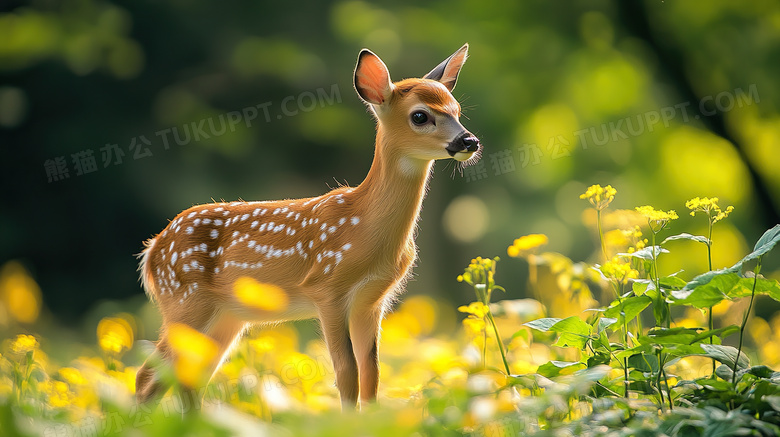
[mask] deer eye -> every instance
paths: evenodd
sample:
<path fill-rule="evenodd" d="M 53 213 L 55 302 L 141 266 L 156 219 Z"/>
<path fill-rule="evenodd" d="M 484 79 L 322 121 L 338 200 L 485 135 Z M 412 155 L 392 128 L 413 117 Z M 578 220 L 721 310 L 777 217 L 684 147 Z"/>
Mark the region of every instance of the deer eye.
<path fill-rule="evenodd" d="M 419 126 L 424 124 L 428 122 L 429 118 L 428 116 L 425 112 L 421 111 L 417 111 L 411 114 L 411 119 L 414 124 Z"/>

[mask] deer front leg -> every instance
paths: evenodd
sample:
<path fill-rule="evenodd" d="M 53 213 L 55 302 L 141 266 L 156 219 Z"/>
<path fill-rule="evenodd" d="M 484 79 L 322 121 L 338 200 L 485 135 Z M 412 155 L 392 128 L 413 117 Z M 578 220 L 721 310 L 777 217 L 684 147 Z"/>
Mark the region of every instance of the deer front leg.
<path fill-rule="evenodd" d="M 378 337 L 383 311 L 381 305 L 361 314 L 352 314 L 349 322 L 353 348 L 355 353 L 359 370 L 360 388 L 360 397 L 362 406 L 375 401 L 379 383 Z"/>
<path fill-rule="evenodd" d="M 340 394 L 342 409 L 354 409 L 357 403 L 358 389 L 358 371 L 344 309 L 330 307 L 320 310 L 320 319 L 324 336 L 333 364 L 336 377 L 336 384 Z"/>

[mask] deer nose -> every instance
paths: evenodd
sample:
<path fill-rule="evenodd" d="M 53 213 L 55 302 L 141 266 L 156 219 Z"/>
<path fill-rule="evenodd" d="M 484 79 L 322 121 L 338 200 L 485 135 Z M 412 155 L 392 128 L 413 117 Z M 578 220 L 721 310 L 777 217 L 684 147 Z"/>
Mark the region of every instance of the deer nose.
<path fill-rule="evenodd" d="M 476 137 L 472 135 L 467 135 L 469 136 L 463 137 L 461 141 L 467 151 L 472 152 L 474 152 L 478 150 L 479 145 L 479 141 Z"/>
<path fill-rule="evenodd" d="M 446 148 L 450 156 L 455 156 L 456 153 L 465 152 L 476 152 L 479 148 L 479 140 L 472 134 L 468 132 L 464 132 L 464 133 L 455 138 Z"/>

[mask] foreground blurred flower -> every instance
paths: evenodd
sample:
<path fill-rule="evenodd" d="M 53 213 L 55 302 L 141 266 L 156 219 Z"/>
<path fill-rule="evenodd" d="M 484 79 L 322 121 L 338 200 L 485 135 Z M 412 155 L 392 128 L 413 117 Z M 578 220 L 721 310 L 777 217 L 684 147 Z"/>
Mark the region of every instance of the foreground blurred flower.
<path fill-rule="evenodd" d="M 12 317 L 19 322 L 28 324 L 36 321 L 40 312 L 41 292 L 39 286 L 32 278 L 24 267 L 19 262 L 11 261 L 4 265 L 0 273 L 0 297 L 3 303 Z"/>
<path fill-rule="evenodd" d="M 31 335 L 22 334 L 18 335 L 11 345 L 11 351 L 15 354 L 23 355 L 36 350 L 39 344 L 36 338 Z"/>
<path fill-rule="evenodd" d="M 193 388 L 205 383 L 210 376 L 211 367 L 217 358 L 218 348 L 217 343 L 209 337 L 183 324 L 172 324 L 168 329 L 168 341 L 174 352 L 175 360 L 174 369 L 178 379 L 187 387 Z"/>
<path fill-rule="evenodd" d="M 632 268 L 630 264 L 619 257 L 614 257 L 602 266 L 600 266 L 600 270 L 606 278 L 616 280 L 618 284 L 626 284 L 631 279 L 637 279 L 639 276 L 639 272 Z"/>
<path fill-rule="evenodd" d="M 543 234 L 530 234 L 514 240 L 512 246 L 509 246 L 507 250 L 508 255 L 512 257 L 520 257 L 533 251 L 538 248 L 547 244 L 549 240 L 547 236 Z"/>
<path fill-rule="evenodd" d="M 589 187 L 586 192 L 580 195 L 580 199 L 586 199 L 592 204 L 595 209 L 600 211 L 606 208 L 612 202 L 617 191 L 610 185 L 603 187 L 598 184 Z"/>
<path fill-rule="evenodd" d="M 648 221 L 650 228 L 653 233 L 657 233 L 664 229 L 670 220 L 675 220 L 679 218 L 676 212 L 673 209 L 667 212 L 660 210 L 655 210 L 652 206 L 646 205 L 645 206 L 635 207 L 636 211 L 643 215 Z"/>
<path fill-rule="evenodd" d="M 98 343 L 101 349 L 108 354 L 119 355 L 124 351 L 132 348 L 134 340 L 134 330 L 128 321 L 120 317 L 106 317 L 99 322 L 97 328 L 97 333 Z"/>
<path fill-rule="evenodd" d="M 458 311 L 472 315 L 479 318 L 483 318 L 487 314 L 488 310 L 488 306 L 481 302 L 473 302 L 466 306 L 459 306 Z"/>
<path fill-rule="evenodd" d="M 70 406 L 73 402 L 75 398 L 74 393 L 70 391 L 70 389 L 67 383 L 60 381 L 50 380 L 44 382 L 39 385 L 39 390 L 45 394 L 49 405 L 55 408 L 62 408 Z"/>
<path fill-rule="evenodd" d="M 287 308 L 289 298 L 282 288 L 271 284 L 263 283 L 257 281 L 251 277 L 243 276 L 236 280 L 233 287 L 235 295 L 240 302 L 248 306 L 267 311 L 281 311 Z"/>

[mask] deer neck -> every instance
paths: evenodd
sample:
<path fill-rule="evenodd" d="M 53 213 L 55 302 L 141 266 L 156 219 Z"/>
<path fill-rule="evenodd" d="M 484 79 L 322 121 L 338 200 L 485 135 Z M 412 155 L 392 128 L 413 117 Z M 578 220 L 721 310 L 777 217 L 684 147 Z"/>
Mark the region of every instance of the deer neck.
<path fill-rule="evenodd" d="M 380 125 L 377 131 L 376 149 L 372 165 L 366 178 L 355 190 L 361 215 L 374 225 L 373 228 L 379 230 L 376 237 L 384 243 L 400 247 L 413 237 L 414 228 L 419 216 L 434 161 L 421 160 L 401 155 L 393 146 Z"/>

